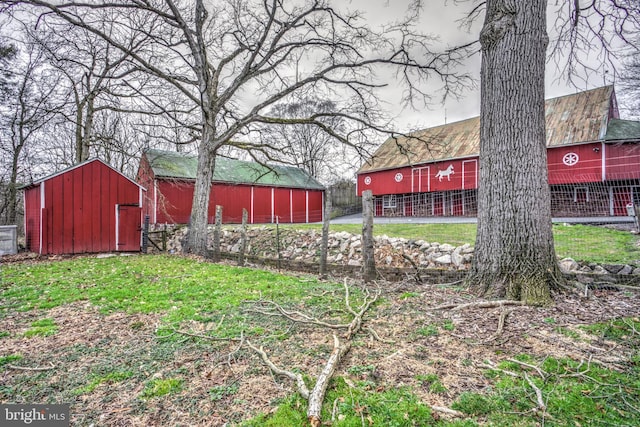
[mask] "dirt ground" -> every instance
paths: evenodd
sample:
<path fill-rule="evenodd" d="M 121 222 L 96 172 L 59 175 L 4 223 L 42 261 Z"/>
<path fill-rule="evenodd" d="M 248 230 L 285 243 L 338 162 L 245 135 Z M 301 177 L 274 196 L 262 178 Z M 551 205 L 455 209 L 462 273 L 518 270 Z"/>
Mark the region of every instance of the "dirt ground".
<path fill-rule="evenodd" d="M 274 377 L 253 352 L 235 342 L 209 342 L 181 336 L 158 340 L 159 315 L 116 313 L 106 315 L 90 304 L 81 302 L 55 308 L 46 312 L 19 312 L 0 320 L 0 330 L 10 334 L 0 339 L 0 355 L 22 354 L 22 359 L 0 368 L 0 401 L 18 403 L 71 402 L 72 425 L 147 426 L 185 425 L 219 426 L 236 423 L 262 412 L 273 411 L 279 400 L 295 392 L 290 380 Z M 457 311 L 433 309 L 441 304 L 470 302 L 473 297 L 452 286 L 419 285 L 407 283 L 379 283 L 383 299 L 365 318 L 365 325 L 374 329 L 384 342 L 365 332 L 358 334 L 351 351 L 342 362 L 336 376 L 368 375 L 380 390 L 406 385 L 412 387 L 423 401 L 430 405 L 449 406 L 462 391 L 481 391 L 491 386 L 480 365 L 488 361 L 496 362 L 524 353 L 541 358 L 551 356 L 596 361 L 616 368 L 630 349 L 585 333 L 578 326 L 623 317 L 640 317 L 639 293 L 601 289 L 588 298 L 576 294 L 557 295 L 555 306 L 549 308 L 511 307 L 502 334 L 496 336 L 499 317 L 505 308 L 475 308 Z M 264 340 L 265 349 L 274 362 L 283 368 L 301 371 L 316 377 L 331 350 L 333 332 L 318 327 L 290 325 L 290 333 L 283 338 Z M 182 391 L 160 398 L 140 399 L 146 384 L 154 378 L 183 378 Z M 59 330 L 52 336 L 27 338 L 22 335 L 33 321 L 44 317 L 53 318 Z M 81 390 L 97 375 L 115 369 L 135 372 L 128 380 L 101 383 L 91 391 Z M 417 380 L 416 375 L 436 374 L 446 389 L 444 393 L 432 393 Z M 196 322 L 181 327 L 197 332 L 204 327 Z M 357 375 L 352 367 L 369 367 Z M 212 396 L 211 390 L 218 390 L 219 394 Z"/>

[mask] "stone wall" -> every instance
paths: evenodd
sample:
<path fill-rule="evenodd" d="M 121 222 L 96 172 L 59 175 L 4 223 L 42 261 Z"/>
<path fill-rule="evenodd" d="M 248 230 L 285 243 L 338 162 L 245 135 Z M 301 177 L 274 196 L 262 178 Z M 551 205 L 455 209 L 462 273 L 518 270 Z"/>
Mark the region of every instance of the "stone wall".
<path fill-rule="evenodd" d="M 424 281 L 432 280 L 436 283 L 461 279 L 470 267 L 474 249 L 468 244 L 457 246 L 444 243 L 384 236 L 375 236 L 375 255 L 376 265 L 385 279 L 396 280 L 419 273 Z M 281 227 L 278 233 L 273 225 L 248 228 L 247 261 L 256 264 L 276 266 L 285 269 L 317 273 L 320 255 L 321 232 L 316 230 L 295 230 L 288 227 Z M 559 261 L 560 268 L 568 277 L 586 284 L 613 283 L 636 285 L 640 284 L 640 265 L 580 263 L 570 258 L 566 258 Z M 347 232 L 330 232 L 328 244 L 329 250 L 328 256 L 329 272 L 336 274 L 358 275 L 362 264 L 362 244 L 361 235 L 354 235 Z M 240 245 L 240 228 L 224 227 L 221 238 L 221 252 L 224 258 L 233 259 L 238 256 Z M 186 226 L 167 226 L 167 251 L 180 254 L 187 230 Z M 209 246 L 212 244 L 213 226 L 209 226 Z"/>

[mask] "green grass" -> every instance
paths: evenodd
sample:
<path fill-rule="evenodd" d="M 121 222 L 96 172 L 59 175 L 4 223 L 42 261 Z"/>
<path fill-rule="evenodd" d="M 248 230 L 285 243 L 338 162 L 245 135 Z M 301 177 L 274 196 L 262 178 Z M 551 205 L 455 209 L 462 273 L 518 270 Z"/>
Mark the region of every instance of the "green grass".
<path fill-rule="evenodd" d="M 28 338 L 36 336 L 48 336 L 53 335 L 59 330 L 53 319 L 46 318 L 35 321 L 31 323 L 31 327 L 26 331 L 25 330 L 24 336 Z"/>
<path fill-rule="evenodd" d="M 0 367 L 1 367 L 5 365 L 11 364 L 18 361 L 23 359 L 22 355 L 15 354 L 11 354 L 11 355 L 4 356 L 0 356 Z"/>
<path fill-rule="evenodd" d="M 183 384 L 183 380 L 176 378 L 168 378 L 166 379 L 154 379 L 148 382 L 140 396 L 141 399 L 151 399 L 151 398 L 164 396 L 170 394 L 174 394 L 178 393 L 182 390 Z"/>
<path fill-rule="evenodd" d="M 343 378 L 337 377 L 332 379 L 322 409 L 322 420 L 330 420 L 335 414 L 335 420 L 331 425 L 337 427 L 384 426 L 398 427 L 423 426 L 436 425 L 435 421 L 428 406 L 420 402 L 416 395 L 409 388 L 401 387 L 378 391 L 372 390 L 369 384 L 361 381 L 353 386 L 347 384 Z M 274 413 L 261 415 L 240 425 L 246 427 L 281 427 L 306 425 L 306 402 L 297 394 L 282 401 Z"/>
<path fill-rule="evenodd" d="M 120 311 L 131 313 L 163 313 L 165 322 L 176 323 L 185 320 L 194 320 L 216 324 L 224 317 L 225 326 L 220 333 L 230 337 L 239 335 L 242 319 L 238 307 L 246 300 L 268 299 L 285 303 L 306 303 L 313 307 L 315 301 L 319 299 L 339 307 L 342 302 L 342 287 L 336 284 L 320 282 L 311 278 L 298 278 L 261 270 L 234 267 L 196 261 L 182 257 L 163 255 L 99 258 L 90 257 L 33 264 L 17 264 L 3 267 L 4 286 L 0 294 L 0 316 L 6 316 L 15 311 L 26 311 L 34 309 L 47 309 L 76 301 L 86 300 L 98 307 L 105 313 Z M 33 324 L 29 334 L 33 335 L 54 333 L 56 328 L 52 320 L 43 320 Z"/>
<path fill-rule="evenodd" d="M 553 228 L 556 253 L 561 258 L 570 257 L 577 260 L 600 263 L 633 264 L 640 263 L 640 249 L 638 236 L 624 231 L 614 230 L 601 227 L 584 225 L 568 225 L 554 224 Z"/>
<path fill-rule="evenodd" d="M 494 381 L 491 391 L 483 394 L 466 392 L 461 394 L 451 407 L 494 426 L 509 426 L 513 425 L 530 426 L 540 425 L 541 412 L 537 410 L 535 391 L 523 375 L 526 371 L 531 381 L 540 389 L 546 406 L 545 424 L 557 426 L 573 425 L 624 426 L 638 425 L 637 410 L 640 406 L 640 349 L 640 318 L 616 320 L 582 327 L 586 331 L 598 337 L 626 344 L 637 350 L 623 365 L 624 369 L 606 367 L 594 362 L 549 357 L 537 360 L 525 353 L 514 358 L 531 365 L 537 365 L 545 377 L 543 379 L 537 371 L 508 360 L 497 365 L 500 370 L 489 370 L 485 374 Z M 516 373 L 515 377 L 504 372 Z"/>
<path fill-rule="evenodd" d="M 78 388 L 73 391 L 73 394 L 77 395 L 86 394 L 93 392 L 97 387 L 103 384 L 112 384 L 123 381 L 132 377 L 134 372 L 128 371 L 115 371 L 104 375 L 94 376 L 85 386 Z"/>

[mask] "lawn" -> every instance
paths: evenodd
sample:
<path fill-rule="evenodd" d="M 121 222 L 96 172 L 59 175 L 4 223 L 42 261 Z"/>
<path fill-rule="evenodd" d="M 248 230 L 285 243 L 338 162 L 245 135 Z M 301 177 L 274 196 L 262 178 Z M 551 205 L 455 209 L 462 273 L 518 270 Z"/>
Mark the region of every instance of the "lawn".
<path fill-rule="evenodd" d="M 0 285 L 0 402 L 5 403 L 70 403 L 74 425 L 192 425 L 303 426 L 306 404 L 289 380 L 274 377 L 243 340 L 247 338 L 263 347 L 277 365 L 303 374 L 310 386 L 330 353 L 333 330 L 294 323 L 255 311 L 265 299 L 332 322 L 345 322 L 343 283 L 210 263 L 177 256 L 153 255 L 105 258 L 85 257 L 54 261 L 4 264 Z M 501 309 L 470 309 L 458 313 L 433 309 L 444 302 L 467 302 L 472 297 L 459 288 L 419 285 L 408 282 L 400 285 L 381 284 L 382 298 L 365 317 L 366 326 L 377 332 L 378 339 L 366 329 L 355 337 L 352 348 L 329 385 L 322 416 L 334 426 L 378 425 L 382 426 L 569 425 L 634 425 L 640 401 L 640 311 L 635 294 L 599 291 L 590 299 L 576 300 L 573 295 L 558 296 L 555 307 L 513 309 L 500 336 L 493 339 Z M 352 281 L 351 302 L 356 307 L 364 296 L 361 284 Z M 454 417 L 433 409 L 445 406 L 459 412 Z M 540 408 L 533 385 L 540 390 L 546 406 Z"/>

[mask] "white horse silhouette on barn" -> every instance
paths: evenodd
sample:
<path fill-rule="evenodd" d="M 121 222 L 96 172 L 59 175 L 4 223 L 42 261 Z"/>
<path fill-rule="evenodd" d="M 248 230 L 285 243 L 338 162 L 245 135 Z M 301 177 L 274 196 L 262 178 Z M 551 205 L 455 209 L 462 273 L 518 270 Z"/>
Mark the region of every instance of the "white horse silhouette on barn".
<path fill-rule="evenodd" d="M 442 182 L 442 178 L 446 176 L 448 181 L 450 181 L 450 176 L 455 173 L 454 172 L 454 167 L 451 163 L 445 170 L 438 170 L 437 174 L 434 176 L 439 179 L 440 182 Z"/>

